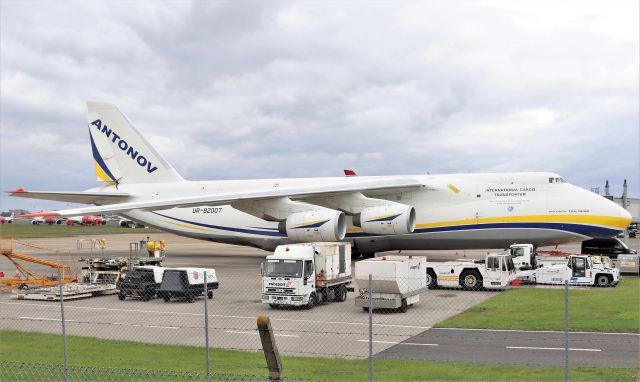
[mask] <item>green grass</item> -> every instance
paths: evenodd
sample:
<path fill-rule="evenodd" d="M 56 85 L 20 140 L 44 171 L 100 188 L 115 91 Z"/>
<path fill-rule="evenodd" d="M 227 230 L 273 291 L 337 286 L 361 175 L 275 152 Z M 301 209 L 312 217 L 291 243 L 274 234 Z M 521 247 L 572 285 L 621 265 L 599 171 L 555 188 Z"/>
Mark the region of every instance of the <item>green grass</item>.
<path fill-rule="evenodd" d="M 459 314 L 437 324 L 436 327 L 465 328 L 516 329 L 529 330 L 564 330 L 564 289 L 533 289 L 524 288 L 505 291 Z M 571 331 L 618 332 L 640 333 L 640 278 L 625 278 L 614 288 L 597 288 L 586 290 L 569 290 L 569 323 Z"/>
<path fill-rule="evenodd" d="M 17 239 L 32 238 L 66 237 L 80 235 L 97 235 L 127 233 L 155 233 L 162 232 L 155 229 L 147 228 L 124 228 L 117 226 L 110 225 L 98 226 L 77 226 L 55 225 L 43 225 L 37 226 L 12 223 L 0 225 L 0 238 L 9 239 L 13 238 Z"/>
<path fill-rule="evenodd" d="M 205 372 L 204 348 L 144 344 L 126 341 L 105 340 L 85 337 L 68 336 L 69 364 L 73 367 L 96 367 L 126 369 L 150 369 L 180 372 Z M 537 368 L 502 365 L 478 365 L 455 363 L 388 360 L 374 360 L 375 379 L 387 381 L 462 380 L 523 381 L 529 380 L 542 381 L 555 381 L 564 379 L 564 369 L 556 367 L 543 367 Z M 60 335 L 10 331 L 0 331 L 0 360 L 55 365 L 62 365 L 62 340 Z M 282 356 L 285 377 L 318 380 L 353 381 L 368 381 L 368 359 L 354 360 Z M 212 373 L 241 376 L 267 376 L 263 353 L 212 349 L 211 354 Z M 596 368 L 578 367 L 571 370 L 571 381 L 636 381 L 637 370 L 626 368 Z M 30 368 L 20 370 L 21 379 L 30 379 Z M 35 368 L 32 377 L 37 376 Z"/>

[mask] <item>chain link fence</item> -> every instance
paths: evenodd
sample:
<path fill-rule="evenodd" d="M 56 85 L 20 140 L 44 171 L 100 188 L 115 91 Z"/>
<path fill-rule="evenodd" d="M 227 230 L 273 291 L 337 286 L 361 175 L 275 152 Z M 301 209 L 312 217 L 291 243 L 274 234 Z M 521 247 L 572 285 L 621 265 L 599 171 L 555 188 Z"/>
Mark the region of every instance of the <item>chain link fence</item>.
<path fill-rule="evenodd" d="M 470 328 L 460 327 L 455 320 L 465 315 L 482 314 L 493 308 L 483 306 L 503 294 L 498 289 L 519 287 L 488 283 L 474 272 L 459 274 L 451 286 L 439 286 L 425 264 L 417 257 L 412 261 L 399 262 L 391 275 L 354 265 L 352 282 L 320 286 L 317 280 L 304 276 L 304 267 L 274 278 L 275 287 L 258 267 L 248 268 L 240 264 L 236 273 L 205 270 L 201 273 L 191 268 L 178 269 L 174 276 L 167 268 L 159 281 L 151 267 L 126 272 L 114 293 L 96 297 L 75 299 L 73 293 L 64 293 L 65 285 L 59 285 L 39 300 L 10 298 L 18 293 L 0 294 L 0 381 L 200 380 L 254 381 L 271 379 L 265 353 L 257 321 L 258 316 L 269 316 L 274 340 L 281 362 L 283 380 L 459 380 L 491 378 L 492 374 L 482 365 L 506 366 L 505 376 L 516 375 L 515 379 L 538 379 L 534 373 L 527 378 L 508 367 L 519 367 L 532 371 L 544 366 L 554 369 L 553 379 L 569 379 L 570 367 L 599 366 L 587 357 L 598 357 L 603 347 L 596 337 L 582 338 L 583 334 L 571 332 L 569 286 L 554 287 L 553 321 L 564 330 L 535 331 Z M 618 341 L 622 349 L 637 350 L 638 336 L 629 335 Z M 622 361 L 610 367 L 634 367 Z M 467 374 L 454 371 L 469 366 Z M 513 311 L 514 320 L 525 320 Z M 434 276 L 444 281 L 455 278 Z M 497 264 L 497 272 L 502 271 L 502 264 Z M 438 371 L 436 365 L 449 371 Z"/>

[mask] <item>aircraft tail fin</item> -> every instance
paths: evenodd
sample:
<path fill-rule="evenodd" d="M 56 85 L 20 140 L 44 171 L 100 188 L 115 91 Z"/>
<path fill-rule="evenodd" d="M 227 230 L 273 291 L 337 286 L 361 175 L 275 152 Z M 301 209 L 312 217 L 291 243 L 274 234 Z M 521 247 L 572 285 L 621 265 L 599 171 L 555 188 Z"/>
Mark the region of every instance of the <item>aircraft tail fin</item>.
<path fill-rule="evenodd" d="M 118 184 L 131 183 L 175 182 L 184 180 L 176 171 L 147 141 L 116 106 L 110 103 L 102 102 L 87 102 L 88 112 L 88 124 L 93 155 L 95 172 L 97 179 L 113 185 L 117 188 Z"/>

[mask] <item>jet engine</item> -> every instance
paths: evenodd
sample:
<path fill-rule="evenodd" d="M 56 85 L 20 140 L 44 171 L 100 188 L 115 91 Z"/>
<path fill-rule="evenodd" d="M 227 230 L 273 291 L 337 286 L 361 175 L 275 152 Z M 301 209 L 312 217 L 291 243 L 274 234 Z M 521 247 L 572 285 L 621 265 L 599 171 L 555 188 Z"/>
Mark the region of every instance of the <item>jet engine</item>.
<path fill-rule="evenodd" d="M 412 233 L 415 228 L 415 211 L 414 207 L 402 204 L 395 203 L 390 205 L 365 208 L 361 212 L 353 217 L 353 224 L 362 228 L 364 232 L 372 234 L 378 234 L 382 235 L 393 234 L 405 234 Z"/>
<path fill-rule="evenodd" d="M 289 215 L 285 221 L 281 221 L 278 228 L 281 233 L 286 233 L 289 238 L 298 242 L 331 241 L 340 241 L 344 239 L 346 232 L 345 216 L 343 212 L 327 209 L 296 213 Z"/>

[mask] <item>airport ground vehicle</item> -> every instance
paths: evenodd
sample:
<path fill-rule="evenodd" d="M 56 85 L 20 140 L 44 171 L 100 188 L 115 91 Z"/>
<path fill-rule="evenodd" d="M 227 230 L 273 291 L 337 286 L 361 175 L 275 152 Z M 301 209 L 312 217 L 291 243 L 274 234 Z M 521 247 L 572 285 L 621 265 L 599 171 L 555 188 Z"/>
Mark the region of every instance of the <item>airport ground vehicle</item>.
<path fill-rule="evenodd" d="M 280 306 L 303 306 L 309 309 L 320 303 L 332 301 L 343 302 L 347 299 L 348 285 L 352 282 L 351 269 L 351 248 L 349 243 L 339 243 L 323 242 L 315 243 L 284 245 L 278 246 L 272 255 L 267 256 L 261 266 L 262 282 L 262 302 L 268 304 L 273 308 Z"/>
<path fill-rule="evenodd" d="M 623 254 L 636 254 L 636 251 L 628 247 L 624 242 L 617 238 L 600 238 L 596 239 L 591 239 L 582 242 L 581 254 L 602 255 L 612 258 L 617 258 L 618 255 Z"/>
<path fill-rule="evenodd" d="M 420 294 L 428 289 L 426 269 L 427 263 L 426 257 L 406 256 L 383 256 L 375 258 L 359 261 L 355 263 L 355 278 L 360 288 L 360 294 L 355 300 L 355 305 L 366 311 L 369 309 L 369 275 L 371 275 L 371 304 L 373 309 L 397 309 L 404 314 L 410 306 L 419 301 Z"/>
<path fill-rule="evenodd" d="M 521 270 L 533 269 L 538 267 L 537 255 L 536 248 L 531 244 L 514 244 L 509 247 L 509 252 L 512 258 L 512 260 L 516 269 Z"/>
<path fill-rule="evenodd" d="M 171 268 L 164 271 L 161 284 L 157 291 L 158 296 L 163 298 L 167 302 L 174 298 L 184 298 L 190 303 L 194 302 L 196 297 L 204 295 L 205 286 L 204 273 L 206 270 L 207 298 L 213 299 L 213 290 L 218 289 L 219 285 L 216 275 L 215 269 L 193 268 Z"/>
<path fill-rule="evenodd" d="M 620 273 L 640 275 L 640 254 L 620 254 L 617 259 L 617 263 L 616 263 L 618 270 L 619 268 Z"/>
<path fill-rule="evenodd" d="M 561 263 L 552 263 L 532 270 L 520 272 L 517 277 L 528 282 L 542 284 L 563 285 L 567 280 L 570 285 L 577 285 L 598 286 L 602 287 L 615 285 L 619 282 L 620 270 L 611 266 L 599 256 L 577 255 L 570 255 Z"/>
<path fill-rule="evenodd" d="M 135 296 L 145 301 L 147 301 L 155 297 L 158 287 L 161 285 L 165 268 L 157 266 L 140 266 L 129 272 L 124 273 L 116 284 L 117 289 L 119 290 L 118 297 L 120 300 L 124 300 L 128 296 Z"/>
<path fill-rule="evenodd" d="M 448 287 L 461 288 L 465 290 L 498 289 L 503 289 L 507 288 L 515 277 L 515 267 L 510 254 L 487 254 L 484 260 L 471 260 L 463 259 L 435 264 L 432 263 L 427 266 L 427 282 L 430 289 L 438 287 Z"/>

